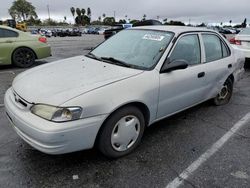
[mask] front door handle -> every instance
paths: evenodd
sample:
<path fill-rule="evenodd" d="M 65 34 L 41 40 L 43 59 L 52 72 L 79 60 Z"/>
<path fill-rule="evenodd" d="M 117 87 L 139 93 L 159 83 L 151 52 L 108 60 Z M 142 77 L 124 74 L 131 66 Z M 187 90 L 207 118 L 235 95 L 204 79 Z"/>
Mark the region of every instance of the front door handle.
<path fill-rule="evenodd" d="M 198 73 L 198 78 L 201 78 L 205 76 L 205 72 L 202 72 Z"/>

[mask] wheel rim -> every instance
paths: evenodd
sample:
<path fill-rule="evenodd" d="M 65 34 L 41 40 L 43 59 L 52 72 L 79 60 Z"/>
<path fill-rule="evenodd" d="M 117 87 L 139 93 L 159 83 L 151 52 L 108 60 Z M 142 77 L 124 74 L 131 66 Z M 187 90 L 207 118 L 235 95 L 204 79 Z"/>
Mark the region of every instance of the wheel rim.
<path fill-rule="evenodd" d="M 224 85 L 221 90 L 219 94 L 218 95 L 219 100 L 223 100 L 227 98 L 225 97 L 227 97 L 229 93 L 228 86 L 226 85 Z"/>
<path fill-rule="evenodd" d="M 29 64 L 33 63 L 34 59 L 34 55 L 33 52 L 29 51 L 31 50 L 23 49 L 21 49 L 17 51 L 15 55 L 15 59 L 19 64 L 24 65 L 31 65 Z"/>
<path fill-rule="evenodd" d="M 138 118 L 134 116 L 130 115 L 129 115 L 122 118 L 117 122 L 112 131 L 111 139 L 111 143 L 114 150 L 119 151 L 125 151 L 132 147 L 138 139 L 140 131 L 140 122 Z"/>

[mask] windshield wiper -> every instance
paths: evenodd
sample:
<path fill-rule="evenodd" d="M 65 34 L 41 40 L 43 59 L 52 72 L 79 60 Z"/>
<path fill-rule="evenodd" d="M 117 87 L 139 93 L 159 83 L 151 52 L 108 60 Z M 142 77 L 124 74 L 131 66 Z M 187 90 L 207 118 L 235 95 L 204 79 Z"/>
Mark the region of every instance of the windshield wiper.
<path fill-rule="evenodd" d="M 91 53 L 89 53 L 84 56 L 97 60 L 102 61 L 102 58 L 101 58 L 90 52 Z"/>
<path fill-rule="evenodd" d="M 127 67 L 133 67 L 133 65 L 128 64 L 125 62 L 112 57 L 101 57 L 101 59 L 109 62 L 110 63 L 122 66 Z"/>

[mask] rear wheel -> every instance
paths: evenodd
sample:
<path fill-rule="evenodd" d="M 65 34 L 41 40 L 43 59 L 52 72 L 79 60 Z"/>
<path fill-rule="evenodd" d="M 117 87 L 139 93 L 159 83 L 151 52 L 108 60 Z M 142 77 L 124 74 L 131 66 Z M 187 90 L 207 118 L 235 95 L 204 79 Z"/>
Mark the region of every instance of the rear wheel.
<path fill-rule="evenodd" d="M 136 148 L 139 144 L 141 140 L 145 128 L 145 124 L 144 117 L 141 111 L 137 108 L 133 106 L 129 106 L 118 110 L 113 114 L 109 118 L 104 124 L 99 135 L 98 142 L 98 147 L 101 152 L 106 156 L 112 158 L 116 158 L 121 157 L 128 154 Z"/>
<path fill-rule="evenodd" d="M 19 48 L 15 50 L 12 56 L 12 58 L 13 64 L 17 66 L 18 67 L 25 68 L 29 67 L 34 64 L 36 57 L 34 53 L 31 49 L 27 48 Z"/>
<path fill-rule="evenodd" d="M 229 77 L 225 82 L 218 95 L 213 99 L 213 103 L 218 106 L 226 104 L 229 102 L 232 96 L 233 90 L 233 82 Z"/>

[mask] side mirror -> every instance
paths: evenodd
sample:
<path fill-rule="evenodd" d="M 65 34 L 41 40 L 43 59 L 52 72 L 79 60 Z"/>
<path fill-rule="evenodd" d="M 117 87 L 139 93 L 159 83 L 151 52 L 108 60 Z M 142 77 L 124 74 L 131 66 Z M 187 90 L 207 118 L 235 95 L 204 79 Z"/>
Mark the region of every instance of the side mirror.
<path fill-rule="evenodd" d="M 169 72 L 176 70 L 185 69 L 188 67 L 188 62 L 186 60 L 182 59 L 178 59 L 173 61 L 169 63 L 169 60 L 167 59 L 164 64 L 162 68 L 161 69 L 160 73 L 164 73 Z"/>

